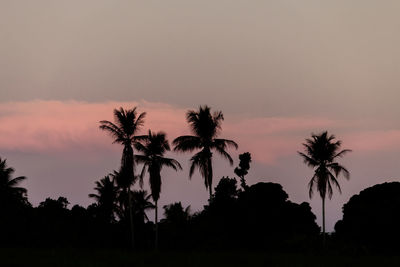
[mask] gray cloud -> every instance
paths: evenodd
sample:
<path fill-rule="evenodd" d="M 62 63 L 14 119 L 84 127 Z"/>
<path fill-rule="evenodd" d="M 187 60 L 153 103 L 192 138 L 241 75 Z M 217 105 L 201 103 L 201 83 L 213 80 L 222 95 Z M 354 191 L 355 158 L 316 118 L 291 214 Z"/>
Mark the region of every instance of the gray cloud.
<path fill-rule="evenodd" d="M 397 1 L 385 1 L 385 4 L 372 1 L 269 1 L 204 1 L 120 1 L 93 0 L 65 2 L 44 0 L 40 1 L 2 1 L 0 11 L 1 56 L 0 75 L 1 101 L 39 99 L 71 99 L 91 101 L 114 100 L 140 100 L 159 101 L 185 106 L 207 103 L 229 112 L 269 115 L 318 114 L 360 118 L 367 116 L 395 117 L 400 113 L 397 105 L 400 61 L 398 26 L 400 21 L 396 12 L 400 6 Z"/>

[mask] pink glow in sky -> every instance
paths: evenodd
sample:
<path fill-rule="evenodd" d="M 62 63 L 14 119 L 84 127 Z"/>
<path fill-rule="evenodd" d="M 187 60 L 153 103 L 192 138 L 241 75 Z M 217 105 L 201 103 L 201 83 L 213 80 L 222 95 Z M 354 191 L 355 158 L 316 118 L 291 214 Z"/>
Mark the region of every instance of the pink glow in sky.
<path fill-rule="evenodd" d="M 27 151 L 64 151 L 82 149 L 95 149 L 102 146 L 114 150 L 116 146 L 111 145 L 112 139 L 98 129 L 100 119 L 113 120 L 112 110 L 121 107 L 127 108 L 138 107 L 138 112 L 147 112 L 146 121 L 141 133 L 145 134 L 148 129 L 166 132 L 171 140 L 179 135 L 190 134 L 185 118 L 186 109 L 178 108 L 163 103 L 139 102 L 115 102 L 93 103 L 74 101 L 38 101 L 0 103 L 0 125 L 6 125 L 0 129 L 0 149 Z M 254 160 L 271 165 L 282 157 L 290 155 L 301 149 L 301 141 L 306 137 L 304 133 L 318 132 L 326 129 L 339 128 L 348 123 L 323 118 L 283 117 L 248 118 L 225 114 L 226 120 L 223 125 L 222 137 L 236 140 L 239 144 L 240 151 L 252 151 Z M 346 140 L 346 145 L 359 152 L 381 151 L 395 149 L 400 147 L 400 131 L 393 130 L 387 131 L 356 131 L 345 133 L 341 138 Z"/>

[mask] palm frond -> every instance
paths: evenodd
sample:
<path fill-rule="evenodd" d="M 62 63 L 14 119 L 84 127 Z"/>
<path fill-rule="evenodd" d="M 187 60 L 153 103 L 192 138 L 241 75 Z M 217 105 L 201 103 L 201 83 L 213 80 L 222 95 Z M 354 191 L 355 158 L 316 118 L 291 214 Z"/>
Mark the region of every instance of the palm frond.
<path fill-rule="evenodd" d="M 341 173 L 348 181 L 350 177 L 350 174 L 348 170 L 346 168 L 335 162 L 328 164 L 327 167 L 328 168 L 332 169 L 334 172 L 336 177 L 340 175 Z"/>
<path fill-rule="evenodd" d="M 136 120 L 136 124 L 137 128 L 139 128 L 143 126 L 144 124 L 144 119 L 147 113 L 145 112 L 141 112 L 143 113 L 140 113 Z"/>
<path fill-rule="evenodd" d="M 339 152 L 335 155 L 334 156 L 333 158 L 336 159 L 334 158 L 339 158 L 344 156 L 346 154 L 350 152 L 351 152 L 353 151 L 349 149 L 345 149 Z"/>
<path fill-rule="evenodd" d="M 173 140 L 173 142 L 172 142 L 175 147 L 174 146 L 174 151 L 183 152 L 187 152 L 187 151 L 191 152 L 196 149 L 201 149 L 202 147 L 201 139 L 199 137 L 195 136 L 180 136 Z"/>
<path fill-rule="evenodd" d="M 100 198 L 99 195 L 95 194 L 89 194 L 88 196 L 91 198 L 93 198 L 97 200 L 101 199 Z"/>
<path fill-rule="evenodd" d="M 142 153 L 146 155 L 150 153 L 149 152 L 146 146 L 147 145 L 142 144 L 144 143 L 139 142 L 136 142 L 135 141 L 134 146 L 137 151 Z"/>
<path fill-rule="evenodd" d="M 201 151 L 197 153 L 189 160 L 191 161 L 191 165 L 189 173 L 189 178 L 191 178 L 197 168 L 199 169 L 201 175 L 205 178 L 207 173 L 206 170 L 206 157 L 204 151 Z"/>
<path fill-rule="evenodd" d="M 224 150 L 228 147 L 231 147 L 237 149 L 238 149 L 238 144 L 232 140 L 226 139 L 222 139 L 218 138 L 213 140 L 214 145 L 223 148 Z"/>
<path fill-rule="evenodd" d="M 329 182 L 331 182 L 335 185 L 338 190 L 340 194 L 342 193 L 340 185 L 337 180 L 335 175 L 334 175 L 330 172 L 328 172 L 329 178 L 330 176 Z M 332 193 L 330 197 L 330 198 L 332 197 Z"/>
<path fill-rule="evenodd" d="M 229 154 L 222 148 L 219 147 L 215 147 L 215 150 L 223 157 L 229 161 L 230 165 L 233 165 L 233 160 Z"/>
<path fill-rule="evenodd" d="M 139 185 L 142 190 L 144 183 L 144 177 L 146 170 L 147 165 L 146 162 L 143 166 L 141 173 L 139 177 Z"/>
<path fill-rule="evenodd" d="M 100 121 L 101 125 L 98 127 L 102 130 L 104 130 L 108 132 L 111 136 L 115 138 L 113 142 L 114 143 L 122 143 L 124 140 L 124 134 L 120 128 L 118 126 L 111 122 L 107 121 Z"/>
<path fill-rule="evenodd" d="M 21 177 L 17 177 L 12 179 L 8 182 L 8 186 L 11 187 L 13 187 L 17 185 L 21 182 L 27 178 L 24 176 L 19 176 Z"/>
<path fill-rule="evenodd" d="M 182 170 L 182 166 L 180 164 L 177 160 L 170 158 L 166 158 L 158 157 L 157 161 L 158 161 L 160 166 L 162 167 L 163 166 L 169 167 L 175 170 L 175 171 Z"/>
<path fill-rule="evenodd" d="M 303 158 L 303 162 L 308 166 L 313 167 L 318 166 L 319 163 L 315 160 L 309 156 L 301 152 L 298 152 L 299 155 Z"/>
<path fill-rule="evenodd" d="M 315 173 L 314 176 L 311 178 L 309 184 L 308 182 L 309 193 L 309 197 L 312 198 L 314 191 L 315 178 L 316 179 L 317 179 L 317 175 Z"/>

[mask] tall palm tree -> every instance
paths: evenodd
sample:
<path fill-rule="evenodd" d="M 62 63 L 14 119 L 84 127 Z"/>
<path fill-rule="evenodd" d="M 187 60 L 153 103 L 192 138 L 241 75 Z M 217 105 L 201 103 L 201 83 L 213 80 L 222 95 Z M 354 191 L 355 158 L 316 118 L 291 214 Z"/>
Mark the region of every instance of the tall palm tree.
<path fill-rule="evenodd" d="M 333 194 L 333 189 L 332 185 L 334 185 L 341 194 L 341 188 L 337 179 L 339 175 L 343 174 L 346 179 L 350 178 L 349 171 L 343 166 L 336 162 L 337 159 L 342 157 L 352 150 L 346 149 L 340 150 L 342 142 L 339 140 L 335 140 L 335 135 L 328 135 L 327 130 L 318 135 L 312 134 L 312 139 L 306 139 L 306 141 L 303 145 L 306 153 L 298 152 L 303 159 L 305 164 L 315 170 L 314 174 L 308 185 L 310 199 L 312 196 L 315 188 L 319 193 L 322 200 L 322 219 L 323 241 L 325 245 L 325 200 L 327 195 L 330 200 Z"/>
<path fill-rule="evenodd" d="M 134 167 L 134 157 L 133 146 L 138 140 L 136 135 L 144 123 L 145 112 L 137 114 L 136 107 L 126 110 L 121 107 L 120 109 L 114 109 L 114 117 L 115 123 L 106 120 L 100 121 L 100 125 L 99 128 L 108 132 L 114 139 L 114 143 L 118 143 L 124 146 L 121 161 L 121 167 L 120 167 L 118 183 L 125 192 L 125 196 L 127 196 L 125 210 L 128 205 L 129 212 L 132 247 L 134 247 L 134 238 L 133 223 L 131 201 L 129 200 L 131 187 L 135 182 Z"/>
<path fill-rule="evenodd" d="M 191 159 L 191 165 L 189 175 L 190 178 L 197 167 L 204 179 L 206 189 L 209 189 L 210 200 L 212 196 L 212 182 L 213 178 L 212 159 L 212 150 L 216 151 L 226 159 L 229 161 L 230 165 L 233 165 L 233 161 L 230 155 L 226 151 L 227 147 L 233 147 L 237 149 L 238 145 L 234 141 L 226 139 L 221 139 L 217 138 L 221 130 L 221 124 L 224 119 L 223 115 L 221 111 L 215 112 L 212 115 L 208 106 L 200 106 L 198 111 L 189 110 L 186 115 L 187 122 L 189 123 L 193 135 L 180 136 L 173 141 L 174 151 L 187 152 L 191 152 L 195 150 L 200 150 Z"/>
<path fill-rule="evenodd" d="M 144 137 L 142 142 L 135 143 L 136 150 L 144 154 L 142 155 L 136 155 L 135 160 L 139 163 L 144 164 L 141 177 L 141 181 L 143 180 L 143 176 L 147 168 L 149 176 L 149 180 L 151 191 L 151 195 L 155 204 L 155 244 L 156 250 L 158 247 L 158 201 L 160 196 L 162 180 L 161 182 L 161 171 L 164 166 L 172 168 L 176 171 L 182 168 L 179 162 L 174 159 L 164 157 L 165 152 L 170 151 L 169 141 L 166 138 L 166 133 L 160 132 L 154 134 L 149 130 L 148 134 L 145 139 Z"/>
<path fill-rule="evenodd" d="M 17 186 L 27 178 L 23 176 L 15 177 L 17 178 L 12 178 L 13 173 L 15 172 L 14 168 L 7 166 L 6 159 L 2 160 L 0 157 L 0 205 L 8 209 L 8 205 L 12 203 L 27 203 L 27 189 Z"/>
<path fill-rule="evenodd" d="M 101 217 L 107 222 L 114 222 L 114 213 L 116 210 L 116 203 L 119 189 L 116 186 L 113 175 L 107 175 L 99 181 L 95 181 L 96 187 L 93 189 L 97 191 L 97 194 L 89 194 L 89 198 L 93 198 L 97 201 Z"/>

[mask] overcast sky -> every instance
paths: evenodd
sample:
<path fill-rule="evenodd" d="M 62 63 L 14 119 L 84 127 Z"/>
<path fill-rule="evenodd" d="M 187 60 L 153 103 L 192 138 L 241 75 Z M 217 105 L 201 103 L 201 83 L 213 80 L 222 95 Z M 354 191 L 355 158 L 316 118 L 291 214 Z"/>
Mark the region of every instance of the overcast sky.
<path fill-rule="evenodd" d="M 239 150 L 232 155 L 248 151 L 255 156 L 249 176 L 250 182 L 272 181 L 281 183 L 294 202 L 309 201 L 306 185 L 312 173 L 296 154 L 305 138 L 312 133 L 327 129 L 343 140 L 344 147 L 355 150 L 342 161 L 352 173 L 350 182 L 342 180 L 343 195 L 337 193 L 327 206 L 329 230 L 341 216 L 341 208 L 350 196 L 371 185 L 399 178 L 400 130 L 400 109 L 399 105 L 400 67 L 399 2 L 358 0 L 346 1 L 246 1 L 216 0 L 190 1 L 186 0 L 154 1 L 91 0 L 69 1 L 40 0 L 34 1 L 1 0 L 0 9 L 0 156 L 8 159 L 19 175 L 26 175 L 29 198 L 36 205 L 46 197 L 64 195 L 74 204 L 86 205 L 92 202 L 87 196 L 92 190 L 95 181 L 118 167 L 122 148 L 111 144 L 111 138 L 97 129 L 99 120 L 112 118 L 112 109 L 121 106 L 129 108 L 137 104 L 141 111 L 148 111 L 148 118 L 144 129 L 165 130 L 171 139 L 188 131 L 184 118 L 187 109 L 195 109 L 201 104 L 207 104 L 225 114 L 222 136 L 239 142 Z M 196 176 L 189 182 L 186 169 L 179 174 L 165 170 L 161 204 L 181 200 L 186 205 L 192 205 L 193 211 L 200 210 L 208 197 L 200 177 Z M 233 174 L 233 168 L 216 158 L 216 178 Z M 320 201 L 316 196 L 311 202 L 314 213 L 320 214 Z M 189 155 L 173 155 L 186 164 Z"/>

